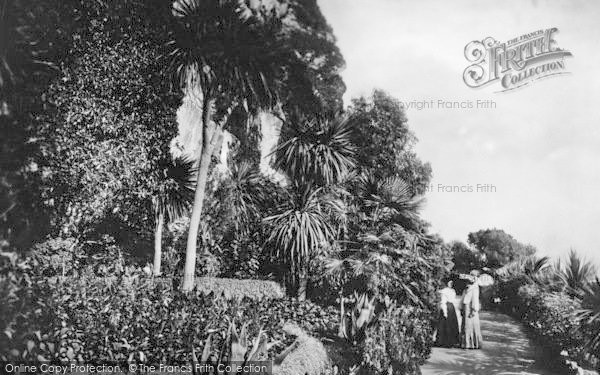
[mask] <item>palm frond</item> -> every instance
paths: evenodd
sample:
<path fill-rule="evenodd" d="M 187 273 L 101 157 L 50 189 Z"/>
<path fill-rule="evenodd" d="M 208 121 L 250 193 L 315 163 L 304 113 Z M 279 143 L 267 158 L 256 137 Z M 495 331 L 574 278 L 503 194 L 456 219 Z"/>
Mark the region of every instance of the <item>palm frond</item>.
<path fill-rule="evenodd" d="M 291 117 L 291 123 L 287 125 L 290 134 L 286 136 L 286 140 L 278 146 L 274 152 L 275 156 L 274 167 L 288 175 L 293 180 L 303 185 L 313 182 L 320 186 L 330 185 L 338 183 L 355 167 L 355 156 L 356 150 L 351 140 L 351 128 L 347 117 L 337 117 L 331 120 L 309 118 L 301 113 Z"/>
<path fill-rule="evenodd" d="M 593 279 L 596 271 L 595 266 L 590 262 L 583 259 L 575 250 L 571 249 L 568 256 L 564 267 L 560 275 L 567 289 L 571 294 L 578 295 L 582 291 L 589 281 Z"/>
<path fill-rule="evenodd" d="M 358 193 L 364 201 L 365 206 L 375 210 L 379 210 L 392 216 L 411 221 L 416 219 L 423 205 L 424 199 L 413 194 L 410 186 L 403 180 L 396 176 L 389 177 L 382 180 L 377 177 L 374 173 L 364 172 L 358 178 Z"/>
<path fill-rule="evenodd" d="M 200 87 L 205 97 L 218 98 L 223 95 L 228 95 L 228 101 L 238 101 L 247 100 L 251 107 L 271 108 L 277 103 L 279 91 L 283 84 L 283 80 L 292 75 L 301 77 L 306 70 L 303 62 L 293 49 L 288 46 L 282 32 L 282 19 L 287 15 L 279 10 L 262 7 L 255 9 L 248 6 L 245 2 L 237 0 L 176 0 L 173 5 L 173 13 L 175 20 L 165 57 L 169 60 L 169 69 L 177 83 L 183 88 Z"/>
<path fill-rule="evenodd" d="M 167 161 L 163 164 L 159 181 L 161 187 L 153 199 L 154 210 L 157 216 L 161 214 L 166 216 L 167 221 L 173 221 L 185 215 L 188 211 L 194 197 L 197 168 L 196 170 L 196 163 L 193 159 L 186 157 L 179 157 L 172 160 Z"/>
<path fill-rule="evenodd" d="M 292 270 L 298 271 L 307 263 L 318 248 L 334 238 L 334 231 L 323 210 L 322 203 L 319 198 L 319 189 L 308 194 L 306 198 L 295 201 L 281 213 L 265 218 L 264 222 L 270 226 L 271 230 L 268 240 L 274 247 L 274 255 L 290 265 Z"/>

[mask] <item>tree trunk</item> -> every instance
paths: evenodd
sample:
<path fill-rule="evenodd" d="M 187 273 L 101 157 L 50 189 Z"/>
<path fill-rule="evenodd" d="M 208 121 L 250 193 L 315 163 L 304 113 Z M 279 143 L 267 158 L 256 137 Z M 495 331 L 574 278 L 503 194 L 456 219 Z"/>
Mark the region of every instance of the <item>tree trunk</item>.
<path fill-rule="evenodd" d="M 158 216 L 156 220 L 155 236 L 154 241 L 154 260 L 153 275 L 157 276 L 161 274 L 161 268 L 162 246 L 162 237 L 164 222 L 164 214 L 162 211 Z"/>
<path fill-rule="evenodd" d="M 234 104 L 230 107 L 219 121 L 213 121 L 216 100 L 205 97 L 203 102 L 202 129 L 202 145 L 200 153 L 196 187 L 190 220 L 186 250 L 186 255 L 182 288 L 183 291 L 191 291 L 194 286 L 194 278 L 195 274 L 197 238 L 202 214 L 203 204 L 210 165 L 215 146 L 221 134 L 223 127 L 226 123 L 230 114 L 235 106 Z"/>
<path fill-rule="evenodd" d="M 299 277 L 299 285 L 297 295 L 298 300 L 301 301 L 305 301 L 306 299 L 306 293 L 308 281 L 308 274 L 307 272 L 303 272 Z"/>
<path fill-rule="evenodd" d="M 196 261 L 197 239 L 201 218 L 206 185 L 208 177 L 208 173 L 212 154 L 212 151 L 207 149 L 207 147 L 203 147 L 197 174 L 197 183 L 194 198 L 187 241 L 186 254 L 184 270 L 184 278 L 182 286 L 182 291 L 191 291 L 194 286 L 194 278 Z"/>

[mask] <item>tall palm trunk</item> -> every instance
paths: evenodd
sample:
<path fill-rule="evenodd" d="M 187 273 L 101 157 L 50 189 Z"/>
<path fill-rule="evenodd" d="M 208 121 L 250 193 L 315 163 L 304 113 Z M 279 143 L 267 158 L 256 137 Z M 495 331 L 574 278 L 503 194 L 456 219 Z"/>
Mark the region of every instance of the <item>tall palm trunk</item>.
<path fill-rule="evenodd" d="M 161 271 L 162 242 L 162 237 L 164 222 L 164 212 L 161 211 L 157 217 L 156 222 L 155 234 L 154 243 L 154 260 L 153 275 L 160 275 Z"/>
<path fill-rule="evenodd" d="M 213 122 L 213 116 L 215 99 L 208 99 L 204 101 L 203 110 L 203 126 L 202 144 L 197 175 L 197 182 L 192 209 L 186 249 L 186 254 L 182 287 L 182 291 L 191 291 L 194 286 L 194 282 L 197 248 L 197 240 L 201 219 L 206 186 L 207 182 L 209 169 L 215 146 L 222 132 L 222 128 L 227 121 L 228 117 L 232 109 L 230 108 L 225 116 L 217 123 Z"/>
<path fill-rule="evenodd" d="M 201 218 L 206 185 L 208 177 L 208 172 L 212 154 L 206 147 L 203 147 L 200 159 L 197 178 L 197 184 L 193 203 L 187 242 L 185 263 L 184 270 L 184 278 L 181 290 L 188 291 L 193 290 L 196 259 L 196 251 L 198 234 Z"/>

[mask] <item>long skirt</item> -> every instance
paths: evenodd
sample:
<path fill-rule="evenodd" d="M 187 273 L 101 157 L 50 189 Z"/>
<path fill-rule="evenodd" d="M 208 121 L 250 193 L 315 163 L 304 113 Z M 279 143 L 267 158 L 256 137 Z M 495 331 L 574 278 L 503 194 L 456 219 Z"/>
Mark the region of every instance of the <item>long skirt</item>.
<path fill-rule="evenodd" d="M 437 336 L 436 345 L 444 347 L 451 347 L 458 346 L 460 343 L 459 326 L 454 306 L 452 303 L 447 303 L 447 316 L 446 318 L 441 310 L 439 315 Z"/>
<path fill-rule="evenodd" d="M 471 314 L 470 308 L 466 307 L 463 316 L 463 326 L 462 343 L 462 347 L 466 349 L 480 349 L 482 344 L 482 337 L 478 312 L 474 312 Z"/>

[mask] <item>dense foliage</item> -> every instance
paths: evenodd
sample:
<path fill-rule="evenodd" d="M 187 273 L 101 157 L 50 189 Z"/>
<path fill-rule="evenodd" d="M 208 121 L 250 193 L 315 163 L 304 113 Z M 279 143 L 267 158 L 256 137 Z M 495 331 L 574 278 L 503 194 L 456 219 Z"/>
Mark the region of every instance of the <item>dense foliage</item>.
<path fill-rule="evenodd" d="M 470 233 L 468 236 L 468 241 L 484 258 L 485 266 L 492 268 L 498 268 L 516 259 L 534 254 L 536 250 L 533 246 L 520 243 L 509 234 L 499 229 L 488 229 Z"/>
<path fill-rule="evenodd" d="M 302 303 L 287 299 L 270 299 L 259 295 L 249 298 L 231 300 L 198 294 L 188 295 L 149 277 L 138 269 L 126 269 L 110 278 L 100 278 L 90 269 L 76 278 L 39 278 L 29 259 L 12 262 L 3 256 L 2 271 L 3 301 L 10 302 L 2 305 L 2 329 L 11 335 L 2 335 L 2 350 L 0 356 L 3 360 L 20 358 L 34 360 L 44 358 L 49 360 L 110 361 L 122 361 L 134 358 L 144 362 L 156 363 L 160 362 L 189 361 L 192 347 L 200 347 L 211 329 L 219 333 L 213 337 L 218 341 L 228 329 L 228 321 L 251 322 L 250 328 L 255 332 L 262 327 L 272 340 L 281 340 L 283 345 L 294 340 L 282 331 L 284 323 L 294 322 L 313 335 L 332 335 L 338 318 L 336 309 L 324 309 L 308 302 Z"/>
<path fill-rule="evenodd" d="M 352 113 L 351 120 L 355 129 L 353 141 L 358 147 L 359 152 L 357 156 L 360 172 L 370 171 L 375 173 L 378 178 L 383 179 L 393 176 L 397 176 L 407 182 L 414 194 L 423 194 L 431 179 L 432 171 L 430 164 L 420 160 L 413 149 L 418 139 L 409 128 L 405 111 L 399 101 L 383 91 L 375 90 L 371 97 L 354 99 L 350 111 Z"/>
<path fill-rule="evenodd" d="M 366 338 L 363 344 L 364 348 L 362 361 L 364 374 L 389 374 L 388 369 L 392 369 L 392 373 L 407 374 L 420 374 L 419 366 L 423 364 L 430 354 L 432 344 L 433 330 L 430 323 L 428 312 L 412 307 L 402 307 L 390 306 L 379 318 L 379 323 L 366 331 Z"/>
<path fill-rule="evenodd" d="M 142 20 L 122 15 L 130 9 L 125 7 L 112 19 L 93 19 L 81 38 L 75 38 L 68 63 L 64 65 L 60 78 L 51 83 L 46 95 L 50 108 L 39 116 L 40 134 L 44 139 L 38 164 L 43 171 L 44 194 L 48 203 L 56 212 L 56 225 L 66 233 L 76 233 L 107 221 L 112 225 L 126 225 L 134 228 L 128 230 L 140 235 L 142 230 L 152 226 L 151 198 L 160 190 L 163 172 L 167 168 L 169 140 L 174 136 L 174 119 L 177 97 L 169 94 L 169 88 L 162 77 L 158 57 L 161 40 L 152 40 L 152 35 L 145 35 Z M 130 36 L 122 40 L 122 32 Z"/>
<path fill-rule="evenodd" d="M 494 305 L 502 311 L 522 321 L 531 333 L 536 344 L 541 348 L 542 359 L 549 368 L 572 371 L 580 365 L 598 368 L 598 353 L 595 344 L 599 332 L 598 321 L 594 312 L 597 308 L 598 293 L 595 285 L 577 278 L 573 279 L 574 274 L 580 275 L 580 267 L 586 268 L 586 264 L 573 252 L 564 266 L 559 263 L 550 266 L 547 258 L 526 257 L 508 264 L 497 271 L 497 282 L 489 299 L 495 300 Z M 578 281 L 588 286 L 576 290 L 572 287 Z"/>
<path fill-rule="evenodd" d="M 345 87 L 339 75 L 344 63 L 334 37 L 315 0 L 256 1 L 130 0 L 118 2 L 73 0 L 29 3 L 13 0 L 9 10 L 18 17 L 2 25 L 0 104 L 2 173 L 0 180 L 0 285 L 0 360 L 190 362 L 193 349 L 199 353 L 211 333 L 215 351 L 232 338 L 232 323 L 247 324 L 253 338 L 263 328 L 270 341 L 281 340 L 269 353 L 271 358 L 298 337 L 283 328 L 290 321 L 317 339 L 323 339 L 334 360 L 343 358 L 342 371 L 358 366 L 365 372 L 416 373 L 430 352 L 436 289 L 450 262 L 443 242 L 419 216 L 424 188 L 431 178 L 431 167 L 417 158 L 413 148 L 416 141 L 400 103 L 382 91 L 354 101 L 346 113 L 340 114 Z M 184 94 L 202 109 L 203 140 L 212 146 L 226 128 L 235 138 L 225 174 L 215 173 L 213 149 L 203 147 L 201 158 L 173 160 L 168 146 L 176 133 L 176 111 Z M 256 154 L 248 150 L 260 139 L 257 111 L 273 107 L 284 121 L 274 165 L 285 181 L 274 181 L 258 172 Z M 194 285 L 201 293 L 178 292 L 184 260 L 202 277 Z M 365 309 L 371 315 L 358 336 L 336 337 L 341 321 L 362 319 Z M 273 279 L 298 287 L 298 295 L 318 300 L 321 304 L 288 299 Z M 153 271 L 148 265 L 153 231 L 158 260 Z M 198 186 L 193 213 L 188 218 L 187 207 L 194 184 Z M 46 59 L 50 72 L 31 62 L 35 56 Z M 338 302 L 356 305 L 351 312 L 337 310 Z M 347 300 L 361 292 L 363 304 Z M 12 77 L 7 65 L 23 67 Z M 321 352 L 315 362 L 329 362 Z M 29 250 L 20 255 L 5 249 Z M 27 50 L 37 45 L 45 51 Z"/>

